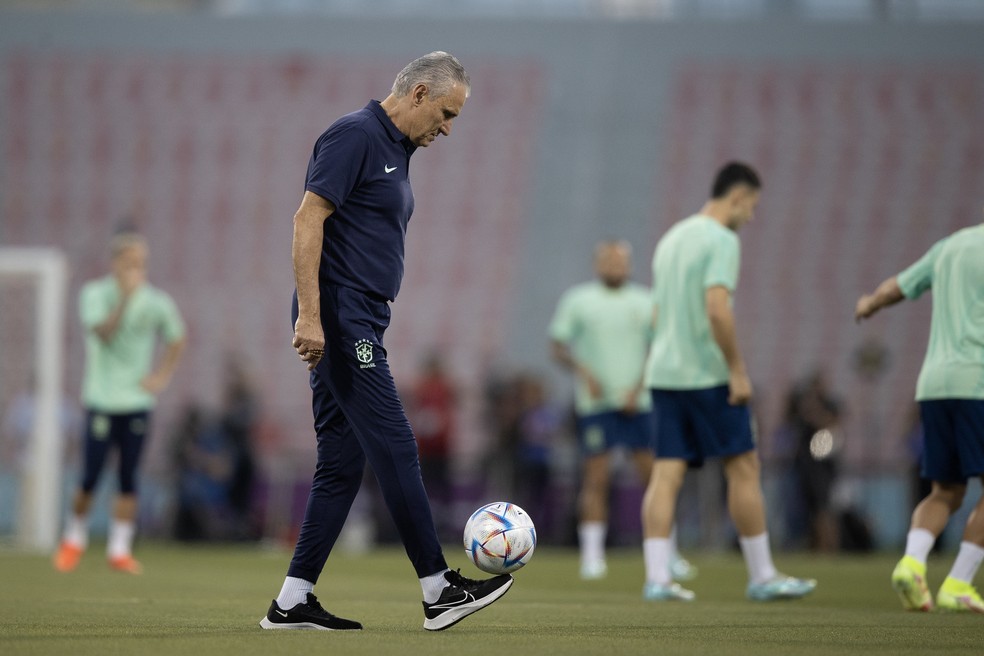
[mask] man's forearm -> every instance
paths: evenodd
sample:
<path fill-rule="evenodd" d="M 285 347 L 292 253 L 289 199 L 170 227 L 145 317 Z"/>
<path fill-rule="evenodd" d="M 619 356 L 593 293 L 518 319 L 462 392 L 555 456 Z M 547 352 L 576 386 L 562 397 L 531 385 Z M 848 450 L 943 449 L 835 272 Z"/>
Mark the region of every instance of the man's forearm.
<path fill-rule="evenodd" d="M 723 354 L 730 373 L 745 374 L 745 364 L 738 347 L 733 313 L 728 309 L 721 309 L 709 315 L 709 319 L 713 337 Z"/>
<path fill-rule="evenodd" d="M 319 269 L 322 251 L 325 215 L 311 208 L 302 208 L 295 214 L 294 221 L 292 252 L 293 266 L 297 291 L 299 316 L 311 319 L 318 319 L 320 315 Z"/>
<path fill-rule="evenodd" d="M 905 298 L 898 284 L 896 276 L 892 276 L 881 283 L 875 290 L 871 296 L 871 305 L 870 310 L 873 313 L 885 307 L 896 304 Z"/>
<path fill-rule="evenodd" d="M 157 370 L 157 374 L 170 379 L 177 367 L 186 344 L 186 339 L 182 338 L 166 345 L 162 358 Z"/>

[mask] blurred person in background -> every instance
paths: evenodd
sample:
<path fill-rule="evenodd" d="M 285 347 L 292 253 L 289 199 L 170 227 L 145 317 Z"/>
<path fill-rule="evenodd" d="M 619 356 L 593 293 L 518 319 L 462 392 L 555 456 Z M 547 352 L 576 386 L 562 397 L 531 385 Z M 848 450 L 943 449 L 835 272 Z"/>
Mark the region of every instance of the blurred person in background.
<path fill-rule="evenodd" d="M 541 376 L 531 373 L 522 373 L 515 380 L 518 408 L 515 424 L 510 433 L 512 448 L 509 452 L 513 453 L 515 465 L 512 492 L 519 500 L 519 504 L 537 524 L 539 534 L 548 535 L 553 527 L 550 498 L 551 482 L 551 462 L 554 445 L 563 422 L 561 414 L 555 406 L 551 404 L 547 388 Z"/>
<path fill-rule="evenodd" d="M 452 442 L 454 435 L 454 416 L 456 404 L 456 394 L 454 384 L 446 372 L 442 358 L 436 353 L 431 353 L 423 362 L 421 372 L 410 391 L 407 412 L 417 442 L 422 478 L 432 504 L 439 535 L 447 537 L 451 529 L 449 525 L 452 484 L 451 470 Z"/>
<path fill-rule="evenodd" d="M 258 526 L 253 515 L 253 487 L 256 470 L 253 446 L 258 415 L 256 399 L 239 357 L 229 356 L 226 364 L 222 407 L 217 413 L 195 404 L 188 404 L 174 434 L 173 443 L 174 463 L 177 476 L 177 507 L 174 522 L 174 537 L 180 540 L 245 540 L 258 538 Z"/>
<path fill-rule="evenodd" d="M 927 558 L 938 536 L 942 533 L 952 514 L 962 506 L 969 478 L 980 477 L 984 482 L 984 223 L 959 230 L 935 243 L 921 258 L 900 273 L 883 281 L 871 294 L 863 294 L 855 305 L 856 320 L 867 319 L 883 308 L 907 299 L 915 300 L 928 290 L 933 291 L 930 333 L 926 353 L 915 390 L 924 428 L 922 476 L 932 481 L 931 491 L 913 511 L 904 554 L 891 575 L 892 584 L 907 610 L 929 611 L 934 607 L 927 577 Z M 937 593 L 935 606 L 947 610 L 984 613 L 984 602 L 972 583 L 984 558 L 984 501 L 981 497 L 968 518 L 957 557 Z"/>
<path fill-rule="evenodd" d="M 554 360 L 574 374 L 576 384 L 575 413 L 582 458 L 581 488 L 578 502 L 580 561 L 580 577 L 586 580 L 600 579 L 606 575 L 605 545 L 608 527 L 611 451 L 617 448 L 626 448 L 643 486 L 647 485 L 653 463 L 651 445 L 654 428 L 650 395 L 644 385 L 644 367 L 652 332 L 652 302 L 649 290 L 631 281 L 631 245 L 624 240 L 605 240 L 596 245 L 594 256 L 595 280 L 579 284 L 567 290 L 559 301 L 548 331 Z M 672 569 L 676 578 L 693 578 L 695 569 L 677 554 L 674 546 Z"/>
<path fill-rule="evenodd" d="M 802 500 L 810 535 L 809 543 L 811 548 L 819 551 L 830 552 L 837 550 L 840 541 L 837 518 L 832 505 L 832 495 L 839 468 L 836 451 L 835 437 L 840 415 L 840 403 L 828 386 L 826 377 L 822 371 L 818 370 L 811 373 L 790 390 L 786 404 L 786 423 L 794 442 L 793 469 Z"/>
<path fill-rule="evenodd" d="M 296 288 L 292 312 L 295 332 L 292 345 L 308 369 L 317 442 L 317 465 L 297 544 L 280 591 L 259 623 L 265 629 L 361 630 L 362 624 L 327 613 L 313 592 L 359 490 L 366 462 L 371 466 L 421 586 L 426 630 L 444 630 L 502 597 L 514 582 L 509 574 L 473 581 L 448 568 L 437 534 L 429 501 L 421 479 L 417 445 L 391 372 L 382 337 L 390 322 L 390 302 L 396 299 L 403 279 L 405 236 L 414 205 L 408 167 L 414 151 L 448 135 L 470 92 L 470 78 L 456 58 L 438 50 L 412 61 L 397 75 L 389 95 L 335 121 L 317 140 L 310 158 L 301 203 L 294 215 L 292 257 Z"/>
<path fill-rule="evenodd" d="M 108 563 L 112 569 L 133 574 L 141 573 L 141 565 L 131 556 L 137 510 L 137 475 L 140 456 L 147 436 L 151 411 L 157 395 L 168 387 L 185 346 L 185 327 L 181 316 L 170 295 L 147 282 L 147 245 L 142 235 L 124 230 L 111 240 L 111 275 L 85 283 L 80 293 L 79 305 L 81 322 L 85 332 L 86 359 L 81 399 L 86 410 L 82 482 L 74 497 L 61 545 L 53 561 L 57 570 L 65 572 L 75 570 L 88 543 L 88 519 L 94 491 L 110 449 L 116 449 L 119 461 L 119 488 L 112 513 L 107 546 Z M 155 368 L 154 354 L 159 340 L 165 344 L 163 353 Z"/>
<path fill-rule="evenodd" d="M 653 259 L 654 334 L 646 371 L 646 383 L 651 390 L 657 423 L 655 446 L 656 461 L 643 502 L 645 581 L 642 597 L 651 601 L 693 601 L 695 594 L 672 581 L 670 566 L 672 551 L 670 538 L 678 497 L 688 466 L 700 466 L 706 458 L 721 458 L 727 483 L 728 509 L 736 528 L 749 576 L 745 597 L 755 601 L 799 598 L 813 591 L 817 581 L 780 575 L 773 562 L 767 529 L 758 454 L 753 436 L 750 409 L 752 387 L 737 340 L 732 304 L 740 266 L 740 243 L 736 232 L 752 220 L 762 187 L 757 173 L 747 164 L 731 161 L 716 173 L 709 199 L 699 212 L 673 225 L 658 242 Z"/>

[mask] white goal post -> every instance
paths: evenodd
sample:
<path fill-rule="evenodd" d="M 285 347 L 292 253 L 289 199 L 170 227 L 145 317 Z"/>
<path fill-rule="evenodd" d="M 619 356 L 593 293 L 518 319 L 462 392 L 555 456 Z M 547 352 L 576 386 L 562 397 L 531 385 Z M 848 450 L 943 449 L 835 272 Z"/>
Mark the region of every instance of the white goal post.
<path fill-rule="evenodd" d="M 26 278 L 35 282 L 37 295 L 36 310 L 33 319 L 34 343 L 32 362 L 35 402 L 34 418 L 22 480 L 16 535 L 17 545 L 26 549 L 49 551 L 57 545 L 62 494 L 62 426 L 59 418 L 62 403 L 65 339 L 65 316 L 68 275 L 67 259 L 62 251 L 52 248 L 22 248 L 0 247 L 0 277 Z M 4 350 L 24 347 L 17 344 L 2 344 Z M 17 308 L 3 307 L 2 312 L 15 312 Z"/>

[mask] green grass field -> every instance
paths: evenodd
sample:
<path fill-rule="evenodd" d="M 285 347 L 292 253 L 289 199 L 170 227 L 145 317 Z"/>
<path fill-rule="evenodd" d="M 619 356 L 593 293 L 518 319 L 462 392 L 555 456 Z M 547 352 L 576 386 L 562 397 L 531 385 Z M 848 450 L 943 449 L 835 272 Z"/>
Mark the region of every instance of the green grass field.
<path fill-rule="evenodd" d="M 101 557 L 101 545 L 94 545 L 76 572 L 62 575 L 52 570 L 48 558 L 0 550 L 0 652 L 6 656 L 25 654 L 61 654 L 110 656 L 116 654 L 209 656 L 214 655 L 341 654 L 420 654 L 476 656 L 579 654 L 825 654 L 981 654 L 984 650 L 984 617 L 963 615 L 904 613 L 887 583 L 896 556 L 820 558 L 779 554 L 778 565 L 786 572 L 819 578 L 818 591 L 810 598 L 796 602 L 763 604 L 744 601 L 744 567 L 738 555 L 695 555 L 701 576 L 691 585 L 699 597 L 694 604 L 651 604 L 640 600 L 642 564 L 638 550 L 611 552 L 609 578 L 588 584 L 578 580 L 576 554 L 570 550 L 540 549 L 504 599 L 443 633 L 424 632 L 419 586 L 402 551 L 386 549 L 362 556 L 334 554 L 316 591 L 330 612 L 362 621 L 363 632 L 263 631 L 256 624 L 279 589 L 290 554 L 245 548 L 142 545 L 138 552 L 147 572 L 139 578 L 108 571 Z M 936 561 L 929 567 L 934 583 L 944 575 L 949 561 Z M 452 566 L 463 566 L 464 557 L 449 549 Z M 477 570 L 464 565 L 466 575 L 477 576 Z"/>

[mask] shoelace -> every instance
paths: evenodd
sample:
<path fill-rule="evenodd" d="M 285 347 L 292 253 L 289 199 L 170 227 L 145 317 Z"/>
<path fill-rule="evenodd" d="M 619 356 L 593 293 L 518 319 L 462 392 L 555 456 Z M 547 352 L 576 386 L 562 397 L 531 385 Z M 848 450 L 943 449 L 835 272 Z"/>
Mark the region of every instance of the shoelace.
<path fill-rule="evenodd" d="M 334 616 L 326 611 L 320 603 L 315 595 L 309 592 L 306 606 L 310 608 L 313 614 L 318 614 L 327 618 L 334 618 Z"/>
<path fill-rule="evenodd" d="M 451 586 L 461 588 L 472 588 L 480 585 L 481 581 L 467 578 L 460 574 L 460 568 L 453 571 L 449 571 L 447 578 L 448 581 Z"/>

